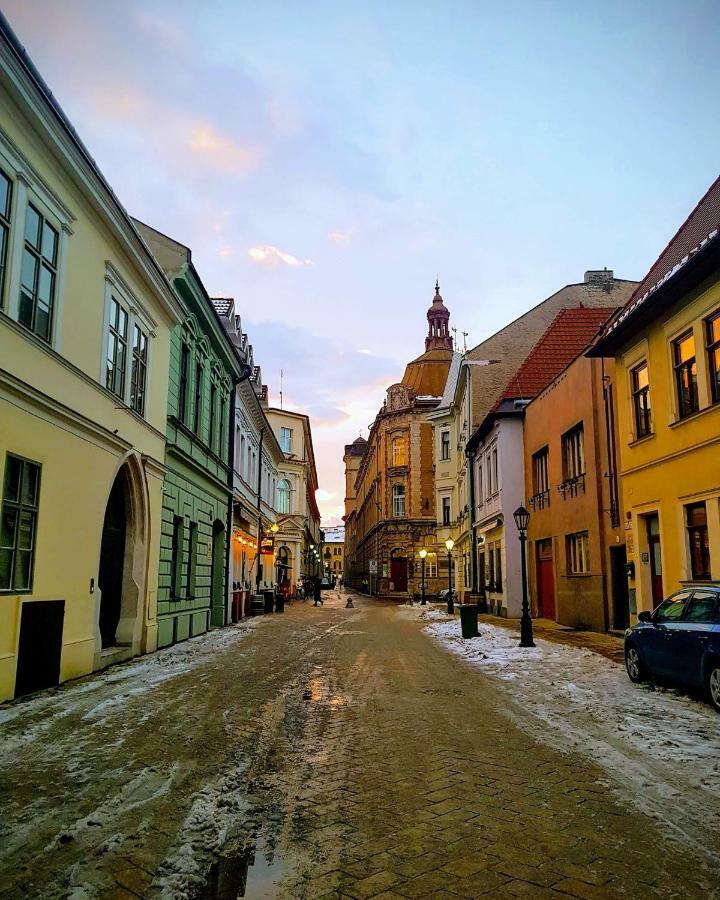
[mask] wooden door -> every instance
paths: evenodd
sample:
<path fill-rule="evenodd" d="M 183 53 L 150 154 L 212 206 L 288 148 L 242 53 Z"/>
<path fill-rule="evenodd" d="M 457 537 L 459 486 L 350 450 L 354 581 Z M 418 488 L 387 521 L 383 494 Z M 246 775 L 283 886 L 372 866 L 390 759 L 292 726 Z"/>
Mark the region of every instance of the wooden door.
<path fill-rule="evenodd" d="M 407 571 L 407 559 L 404 557 L 395 557 L 391 559 L 391 580 L 393 584 L 393 590 L 397 592 L 406 592 L 408 580 Z"/>
<path fill-rule="evenodd" d="M 647 535 L 651 577 L 651 587 L 652 593 L 653 609 L 659 605 L 664 598 L 664 592 L 662 576 L 662 563 L 661 544 L 659 528 L 659 516 L 656 514 L 647 517 Z"/>
<path fill-rule="evenodd" d="M 554 573 L 552 553 L 552 544 L 551 540 L 536 541 L 536 562 L 537 584 L 538 610 L 540 617 L 555 619 L 555 602 Z"/>

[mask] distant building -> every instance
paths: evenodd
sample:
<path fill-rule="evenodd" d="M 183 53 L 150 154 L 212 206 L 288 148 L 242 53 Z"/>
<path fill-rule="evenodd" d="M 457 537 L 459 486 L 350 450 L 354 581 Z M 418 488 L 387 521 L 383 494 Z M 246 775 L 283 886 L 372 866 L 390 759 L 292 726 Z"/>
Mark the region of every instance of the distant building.
<path fill-rule="evenodd" d="M 452 341 L 449 332 L 449 315 L 436 284 L 435 297 L 427 313 L 428 327 L 424 353 L 408 364 L 402 381 L 387 388 L 387 397 L 372 426 L 366 443 L 360 439 L 345 448 L 346 482 L 346 579 L 349 584 L 372 592 L 401 598 L 420 591 L 419 550 L 424 547 L 435 553 L 435 510 L 432 425 L 427 421 L 427 414 L 440 403 L 453 356 Z M 444 553 L 439 561 L 433 560 L 426 570 L 428 592 L 436 592 L 447 581 L 447 568 L 442 572 Z"/>
<path fill-rule="evenodd" d="M 338 577 L 342 576 L 344 565 L 344 534 L 345 530 L 343 526 L 328 527 L 324 531 L 324 537 L 322 553 L 323 566 L 323 570 L 325 574 Z"/>
<path fill-rule="evenodd" d="M 618 410 L 618 439 L 628 561 L 631 621 L 637 612 L 651 610 L 672 592 L 696 590 L 691 613 L 699 621 L 708 621 L 707 596 L 702 599 L 701 585 L 720 582 L 720 182 L 718 178 L 688 217 L 618 315 L 607 325 L 591 356 L 614 357 Z"/>
<path fill-rule="evenodd" d="M 275 539 L 276 551 L 291 590 L 299 583 L 302 575 L 319 575 L 321 564 L 319 560 L 321 539 L 320 516 L 315 494 L 318 487 L 318 481 L 309 416 L 303 414 L 273 407 L 265 407 L 266 415 L 283 454 L 283 459 L 278 466 L 278 480 L 276 490 L 276 517 L 279 530 Z"/>

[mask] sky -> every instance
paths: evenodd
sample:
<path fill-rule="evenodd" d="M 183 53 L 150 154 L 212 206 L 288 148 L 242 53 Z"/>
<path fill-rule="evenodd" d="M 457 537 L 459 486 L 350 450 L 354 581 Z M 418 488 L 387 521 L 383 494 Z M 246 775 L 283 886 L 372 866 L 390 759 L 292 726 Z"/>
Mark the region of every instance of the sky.
<path fill-rule="evenodd" d="M 129 213 L 187 245 L 210 295 L 234 297 L 275 406 L 283 370 L 284 406 L 310 414 L 320 485 L 317 497 L 325 525 L 338 522 L 344 509 L 343 447 L 369 428 L 390 384 L 400 381 L 407 361 L 422 353 L 436 275 L 457 333 L 467 332 L 469 348 L 567 283 L 581 281 L 585 270 L 608 266 L 621 278 L 640 279 L 719 172 L 720 0 L 648 0 L 459 2 L 427 0 L 364 3 L 195 0 L 4 0 L 3 11 Z"/>

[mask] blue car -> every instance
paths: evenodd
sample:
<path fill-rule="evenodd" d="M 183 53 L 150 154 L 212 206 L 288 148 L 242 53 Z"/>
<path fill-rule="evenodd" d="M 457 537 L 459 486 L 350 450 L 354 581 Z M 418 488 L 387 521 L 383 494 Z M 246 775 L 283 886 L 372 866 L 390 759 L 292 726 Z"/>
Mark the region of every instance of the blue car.
<path fill-rule="evenodd" d="M 712 705 L 720 713 L 720 587 L 704 586 L 681 590 L 662 602 L 653 612 L 640 612 L 638 624 L 625 631 L 625 663 L 628 676 L 635 683 L 657 677 L 707 691 Z"/>

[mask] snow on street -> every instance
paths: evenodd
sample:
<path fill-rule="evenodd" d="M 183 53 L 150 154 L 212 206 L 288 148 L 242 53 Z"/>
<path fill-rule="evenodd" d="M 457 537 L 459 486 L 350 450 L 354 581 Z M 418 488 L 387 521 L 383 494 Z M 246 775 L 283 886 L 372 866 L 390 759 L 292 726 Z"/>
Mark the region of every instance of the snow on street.
<path fill-rule="evenodd" d="M 444 612 L 434 609 L 419 611 L 420 618 L 428 621 L 425 630 L 448 651 L 504 683 L 508 689 L 508 713 L 528 727 L 534 716 L 533 731 L 560 748 L 587 754 L 626 788 L 632 801 L 651 816 L 665 818 L 682 834 L 707 841 L 705 826 L 720 826 L 720 716 L 700 697 L 693 697 L 676 688 L 631 683 L 623 667 L 587 649 L 555 643 L 535 636 L 536 648 L 519 648 L 519 634 L 516 629 L 501 627 L 480 621 L 480 638 L 462 640 L 458 618 L 450 619 Z"/>

